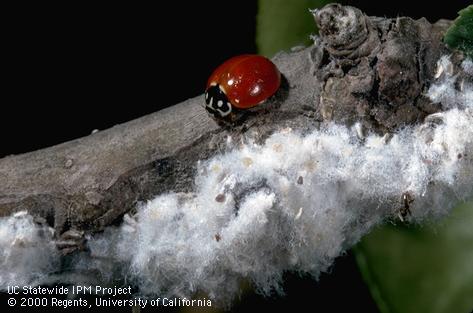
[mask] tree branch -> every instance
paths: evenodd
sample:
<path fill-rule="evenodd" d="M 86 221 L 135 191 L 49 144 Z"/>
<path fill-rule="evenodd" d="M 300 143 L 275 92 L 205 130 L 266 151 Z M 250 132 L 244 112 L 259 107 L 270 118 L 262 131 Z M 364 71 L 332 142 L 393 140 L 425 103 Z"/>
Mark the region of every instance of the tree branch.
<path fill-rule="evenodd" d="M 286 270 L 308 273 L 315 277 L 327 270 L 334 258 L 350 247 L 375 226 L 389 219 L 416 222 L 445 215 L 457 202 L 473 196 L 473 63 L 460 53 L 449 51 L 440 40 L 448 22 L 440 21 L 433 25 L 422 19 L 368 17 L 355 8 L 334 4 L 313 12 L 321 33 L 310 48 L 277 55 L 274 60 L 284 77 L 280 91 L 266 103 L 249 110 L 232 126 L 221 127 L 210 118 L 203 107 L 203 97 L 197 97 L 145 117 L 57 146 L 0 160 L 0 217 L 0 289 L 15 285 L 85 283 L 120 285 L 125 279 L 138 288 L 140 294 L 179 295 L 190 296 L 198 290 L 227 304 L 238 292 L 241 279 L 250 279 L 265 295 L 281 289 L 279 284 Z M 143 200 L 152 200 L 143 205 L 136 204 Z"/>
<path fill-rule="evenodd" d="M 250 112 L 235 127 L 222 129 L 208 116 L 202 106 L 203 98 L 199 96 L 155 113 L 86 137 L 34 152 L 4 158 L 0 160 L 0 217 L 23 210 L 42 218 L 60 234 L 70 229 L 96 232 L 117 221 L 127 212 L 133 210 L 137 202 L 149 199 L 154 195 L 170 191 L 191 191 L 197 161 L 206 159 L 225 148 L 229 134 L 235 140 L 251 133 L 260 141 L 278 129 L 289 127 L 303 131 L 316 128 L 323 122 L 332 120 L 349 124 L 360 121 L 365 130 L 381 133 L 393 131 L 406 124 L 422 121 L 424 117 L 441 109 L 440 104 L 432 103 L 422 94 L 434 79 L 437 59 L 448 51 L 441 41 L 442 35 L 449 23 L 444 20 L 432 25 L 424 19 L 415 21 L 409 18 L 369 18 L 355 8 L 335 5 L 313 13 L 321 31 L 321 38 L 315 38 L 315 45 L 299 51 L 278 54 L 274 60 L 286 80 L 277 95 L 261 108 Z M 455 54 L 454 71 L 462 74 L 459 66 L 462 56 Z"/>

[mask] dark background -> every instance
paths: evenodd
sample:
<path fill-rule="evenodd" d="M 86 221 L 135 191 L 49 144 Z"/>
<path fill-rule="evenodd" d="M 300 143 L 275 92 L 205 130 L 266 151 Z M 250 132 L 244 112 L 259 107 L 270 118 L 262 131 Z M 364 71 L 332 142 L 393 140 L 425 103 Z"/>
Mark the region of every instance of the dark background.
<path fill-rule="evenodd" d="M 78 4 L 66 7 L 26 6 L 3 12 L 9 16 L 2 40 L 3 97 L 0 114 L 0 157 L 38 149 L 90 134 L 93 129 L 104 129 L 161 109 L 202 93 L 208 76 L 215 67 L 229 57 L 243 53 L 255 53 L 255 18 L 257 10 L 256 1 L 199 1 L 198 5 L 176 1 L 152 7 L 118 5 L 103 7 Z M 233 309 L 236 313 L 254 309 L 293 309 L 305 307 L 317 309 L 322 305 L 330 306 L 330 312 L 350 311 L 377 312 L 376 307 L 357 269 L 353 256 L 349 254 L 338 259 L 331 275 L 323 275 L 319 284 L 308 278 L 299 278 L 295 275 L 288 275 L 285 284 L 286 296 L 267 299 L 253 295 L 246 296 Z M 370 15 L 394 17 L 399 14 L 418 18 L 425 16 L 431 23 L 440 18 L 456 18 L 456 12 L 467 5 L 469 1 L 431 2 L 422 8 L 417 1 L 344 1 L 360 8 Z M 6 307 L 6 297 L 2 294 L 0 307 Z"/>
<path fill-rule="evenodd" d="M 257 10 L 256 1 L 197 1 L 199 5 L 175 1 L 159 7 L 121 6 L 116 5 L 104 7 L 84 5 L 62 7 L 26 6 L 4 12 L 10 17 L 2 36 L 2 54 L 3 98 L 0 114 L 0 156 L 30 151 L 87 135 L 94 129 L 105 129 L 158 110 L 202 93 L 207 79 L 214 68 L 227 58 L 238 54 L 256 52 L 255 39 L 255 18 Z M 346 1 L 373 15 L 394 17 L 398 15 L 406 15 L 416 18 L 425 16 L 432 22 L 440 18 L 455 18 L 457 11 L 467 5 L 467 1 L 455 1 L 447 2 L 432 2 L 422 7 L 415 1 Z"/>

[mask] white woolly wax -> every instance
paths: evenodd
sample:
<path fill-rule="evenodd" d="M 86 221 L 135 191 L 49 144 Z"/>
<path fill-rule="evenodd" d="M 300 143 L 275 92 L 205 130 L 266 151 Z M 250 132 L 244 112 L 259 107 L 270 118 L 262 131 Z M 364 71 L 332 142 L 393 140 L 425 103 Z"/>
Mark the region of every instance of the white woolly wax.
<path fill-rule="evenodd" d="M 403 194 L 408 191 L 413 198 L 408 219 L 414 223 L 446 215 L 459 201 L 471 198 L 473 194 L 473 87 L 465 84 L 461 92 L 454 89 L 456 77 L 449 75 L 450 60 L 445 56 L 439 62 L 439 76 L 427 94 L 433 101 L 441 102 L 446 111 L 428 117 L 423 124 L 406 127 L 387 137 L 368 133 L 364 138 L 356 124 L 353 128 L 331 124 L 305 135 L 288 129 L 275 133 L 260 146 L 249 140 L 225 153 L 198 163 L 194 193 L 163 193 L 149 202 L 140 205 L 135 216 L 126 216 L 121 227 L 112 227 L 88 241 L 93 257 L 76 263 L 84 268 L 99 270 L 105 278 L 112 279 L 115 272 L 137 285 L 143 294 L 189 296 L 199 290 L 227 304 L 238 293 L 240 279 L 249 279 L 264 294 L 280 289 L 279 284 L 284 271 L 298 271 L 317 276 L 331 265 L 334 259 L 377 225 L 388 219 L 397 219 Z M 40 278 L 39 273 L 47 274 L 50 268 L 46 259 L 54 254 L 47 243 L 36 238 L 35 226 L 28 218 L 18 219 L 9 217 L 0 220 L 0 253 L 10 256 L 1 265 L 0 283 L 3 288 L 14 279 L 25 282 Z M 19 249 L 10 243 L 18 236 L 36 244 Z M 473 67 L 470 61 L 464 61 L 464 72 L 471 73 Z"/>

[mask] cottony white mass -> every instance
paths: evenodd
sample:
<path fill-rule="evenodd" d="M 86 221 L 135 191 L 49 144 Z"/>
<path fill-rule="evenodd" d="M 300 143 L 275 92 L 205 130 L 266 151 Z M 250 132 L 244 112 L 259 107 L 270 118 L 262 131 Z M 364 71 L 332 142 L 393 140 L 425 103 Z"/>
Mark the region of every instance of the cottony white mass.
<path fill-rule="evenodd" d="M 122 226 L 111 227 L 89 240 L 90 254 L 79 254 L 74 262 L 76 270 L 97 270 L 102 274 L 101 279 L 113 283 L 117 277 L 137 285 L 141 295 L 167 297 L 171 296 L 190 297 L 197 291 L 205 292 L 210 299 L 228 303 L 238 294 L 241 280 L 249 280 L 264 294 L 281 291 L 280 282 L 284 271 L 304 272 L 316 277 L 330 266 L 335 258 L 352 246 L 375 226 L 388 220 L 396 220 L 403 203 L 401 198 L 407 191 L 412 198 L 408 220 L 414 224 L 444 216 L 458 203 L 473 196 L 473 86 L 463 83 L 461 93 L 454 88 L 457 79 L 444 70 L 427 93 L 431 100 L 441 102 L 446 111 L 428 116 L 423 124 L 406 127 L 391 135 L 362 134 L 359 129 L 330 124 L 305 135 L 290 129 L 284 129 L 274 134 L 261 146 L 249 139 L 226 152 L 199 163 L 193 193 L 165 193 L 140 206 L 134 216 L 125 215 Z M 37 237 L 41 230 L 28 215 L 0 219 L 0 287 L 5 288 L 12 280 L 38 284 L 54 270 L 57 257 L 51 245 Z M 438 65 L 448 69 L 449 59 L 444 56 Z M 466 73 L 473 68 L 470 60 L 463 63 Z"/>

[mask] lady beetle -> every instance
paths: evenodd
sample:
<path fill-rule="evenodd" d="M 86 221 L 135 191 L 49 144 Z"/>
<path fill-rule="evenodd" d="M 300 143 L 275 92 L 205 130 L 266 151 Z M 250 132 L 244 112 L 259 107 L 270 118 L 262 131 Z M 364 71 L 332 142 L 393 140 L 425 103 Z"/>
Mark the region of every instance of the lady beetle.
<path fill-rule="evenodd" d="M 275 94 L 281 83 L 281 75 L 275 64 L 263 56 L 246 54 L 231 58 L 216 68 L 208 80 L 205 94 L 206 110 L 217 118 L 231 120 L 232 112 L 251 108 L 256 106 Z"/>

